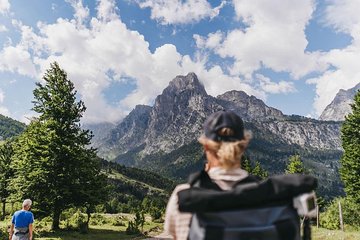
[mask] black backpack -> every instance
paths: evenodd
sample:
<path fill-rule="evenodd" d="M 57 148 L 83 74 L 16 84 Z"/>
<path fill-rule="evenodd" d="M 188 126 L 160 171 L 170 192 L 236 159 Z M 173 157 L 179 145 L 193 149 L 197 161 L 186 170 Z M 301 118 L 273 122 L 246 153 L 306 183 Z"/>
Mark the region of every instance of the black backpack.
<path fill-rule="evenodd" d="M 257 177 L 249 176 L 236 184 L 231 191 L 223 191 L 213 182 L 205 171 L 191 175 L 189 179 L 190 188 L 183 190 L 178 193 L 179 205 L 179 210 L 183 212 L 189 212 L 193 213 L 191 221 L 188 240 L 219 240 L 223 239 L 228 240 L 300 240 L 300 229 L 299 216 L 296 210 L 293 206 L 292 198 L 303 193 L 309 192 L 316 188 L 317 184 L 316 179 L 310 176 L 302 175 L 284 175 L 271 177 L 261 182 Z"/>

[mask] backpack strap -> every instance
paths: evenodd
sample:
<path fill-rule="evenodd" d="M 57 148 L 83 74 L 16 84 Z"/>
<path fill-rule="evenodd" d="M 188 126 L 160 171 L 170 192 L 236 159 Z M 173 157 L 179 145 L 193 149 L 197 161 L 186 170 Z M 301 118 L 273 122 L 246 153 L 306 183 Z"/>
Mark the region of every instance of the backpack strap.
<path fill-rule="evenodd" d="M 203 171 L 196 172 L 190 175 L 188 179 L 188 183 L 189 183 L 191 187 L 195 187 L 199 188 L 216 190 L 219 191 L 223 191 L 210 177 L 206 171 L 202 170 Z M 236 182 L 233 187 L 234 188 L 239 185 L 243 184 L 254 183 L 261 181 L 262 180 L 258 176 L 250 175 L 245 178 L 241 180 Z"/>
<path fill-rule="evenodd" d="M 189 176 L 188 183 L 190 184 L 191 188 L 196 187 L 194 188 L 210 189 L 219 191 L 223 191 L 222 190 L 215 182 L 213 182 L 206 171 L 202 170 L 202 171 L 194 173 Z"/>
<path fill-rule="evenodd" d="M 292 199 L 299 194 L 309 192 L 315 189 L 317 185 L 316 179 L 310 176 L 302 175 L 288 175 L 274 176 L 260 182 L 255 181 L 251 178 L 245 179 L 241 181 L 230 191 L 223 191 L 212 181 L 206 172 L 202 172 L 190 183 L 191 188 L 178 192 L 179 206 L 179 210 L 185 212 L 198 212 L 219 211 L 243 208 L 255 208 L 261 206 L 271 206 L 288 204 L 292 204 Z"/>

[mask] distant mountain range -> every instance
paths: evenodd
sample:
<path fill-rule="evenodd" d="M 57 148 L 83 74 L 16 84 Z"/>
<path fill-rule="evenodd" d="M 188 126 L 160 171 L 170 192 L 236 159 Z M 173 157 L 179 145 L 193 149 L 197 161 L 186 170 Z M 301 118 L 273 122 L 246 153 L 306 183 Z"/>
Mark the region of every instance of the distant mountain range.
<path fill-rule="evenodd" d="M 0 114 L 0 141 L 17 135 L 24 131 L 24 130 L 26 127 L 26 125 L 25 124 L 7 117 Z"/>
<path fill-rule="evenodd" d="M 183 181 L 189 173 L 198 170 L 203 166 L 202 150 L 196 139 L 201 135 L 202 125 L 206 117 L 213 112 L 226 109 L 234 111 L 244 119 L 246 128 L 252 131 L 253 139 L 245 155 L 252 161 L 259 161 L 270 173 L 274 174 L 283 172 L 289 157 L 294 154 L 300 154 L 305 164 L 320 180 L 320 192 L 327 196 L 342 194 L 340 181 L 338 173 L 339 159 L 342 153 L 340 137 L 341 122 L 316 120 L 300 116 L 289 116 L 274 108 L 268 106 L 261 100 L 242 91 L 230 91 L 216 97 L 208 95 L 203 86 L 194 73 L 190 73 L 186 76 L 176 76 L 156 99 L 153 106 L 138 105 L 119 123 L 112 127 L 106 126 L 99 136 L 94 139 L 93 145 L 98 148 L 99 155 L 105 159 L 126 165 L 150 170 Z M 96 125 L 98 132 L 102 125 Z M 91 130 L 95 126 L 88 126 Z"/>
<path fill-rule="evenodd" d="M 241 116 L 245 122 L 245 127 L 253 133 L 253 138 L 246 155 L 253 163 L 257 161 L 272 174 L 282 173 L 290 156 L 299 153 L 305 164 L 320 181 L 319 193 L 327 197 L 335 196 L 343 193 L 338 172 L 340 157 L 342 153 L 340 135 L 341 121 L 344 115 L 350 112 L 349 106 L 360 84 L 349 90 L 340 90 L 334 100 L 324 111 L 319 120 L 293 115 L 289 116 L 274 108 L 268 106 L 261 100 L 242 91 L 230 91 L 216 97 L 207 94 L 204 87 L 194 73 L 190 73 L 186 76 L 176 76 L 156 99 L 153 106 L 138 105 L 118 124 L 103 123 L 82 126 L 91 130 L 94 135 L 92 143 L 98 150 L 98 155 L 107 160 L 116 162 L 127 166 L 140 168 L 152 171 L 165 177 L 170 177 L 178 181 L 183 181 L 192 172 L 201 169 L 203 165 L 203 152 L 196 139 L 201 135 L 202 125 L 207 116 L 218 110 L 232 110 Z M 26 125 L 7 117 L 0 115 L 0 140 L 19 134 L 25 129 Z"/>
<path fill-rule="evenodd" d="M 344 121 L 346 115 L 347 115 L 351 112 L 351 108 L 350 103 L 351 105 L 354 101 L 354 96 L 359 89 L 360 91 L 360 84 L 359 82 L 356 86 L 350 89 L 346 90 L 341 89 L 336 95 L 334 99 L 325 109 L 322 113 L 319 118 L 321 120 L 325 120 L 330 121 L 328 120 L 339 121 Z"/>

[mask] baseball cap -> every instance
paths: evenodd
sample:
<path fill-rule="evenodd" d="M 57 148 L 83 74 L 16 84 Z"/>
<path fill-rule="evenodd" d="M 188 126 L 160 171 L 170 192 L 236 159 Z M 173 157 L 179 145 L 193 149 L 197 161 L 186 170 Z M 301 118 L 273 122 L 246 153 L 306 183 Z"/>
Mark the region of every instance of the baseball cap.
<path fill-rule="evenodd" d="M 219 141 L 232 142 L 242 140 L 244 139 L 244 124 L 242 119 L 238 115 L 231 111 L 219 111 L 210 115 L 206 120 L 204 124 L 204 134 L 206 138 L 219 142 Z M 223 128 L 229 128 L 233 130 L 233 134 L 229 136 L 223 136 L 218 133 Z"/>

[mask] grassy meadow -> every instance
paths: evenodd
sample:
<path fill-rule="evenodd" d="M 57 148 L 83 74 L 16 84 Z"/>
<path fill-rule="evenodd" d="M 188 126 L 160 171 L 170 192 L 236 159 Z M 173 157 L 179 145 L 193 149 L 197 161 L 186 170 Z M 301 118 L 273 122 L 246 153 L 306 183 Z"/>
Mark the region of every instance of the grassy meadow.
<path fill-rule="evenodd" d="M 154 223 L 149 216 L 146 216 L 146 221 L 143 227 L 141 234 L 127 234 L 126 230 L 129 221 L 133 220 L 134 216 L 130 214 L 94 214 L 90 223 L 89 229 L 87 233 L 81 233 L 77 230 L 71 228 L 71 223 L 65 221 L 61 221 L 61 230 L 55 232 L 50 230 L 51 223 L 48 218 L 41 221 L 36 221 L 34 225 L 35 232 L 34 239 L 39 240 L 111 240 L 134 239 L 148 239 L 154 237 L 162 232 L 163 223 Z M 329 230 L 321 228 L 312 227 L 312 240 L 355 240 L 360 239 L 360 232 L 350 228 L 343 232 L 339 230 Z M 11 219 L 7 218 L 6 220 L 0 222 L 0 228 L 2 233 L 6 232 L 7 227 Z M 1 240 L 8 238 L 3 233 L 0 237 Z"/>
<path fill-rule="evenodd" d="M 133 239 L 143 239 L 150 238 L 159 234 L 162 232 L 162 227 L 163 223 L 154 223 L 149 216 L 146 216 L 146 221 L 140 234 L 127 234 L 126 230 L 129 221 L 133 220 L 134 216 L 130 214 L 94 214 L 93 219 L 90 221 L 88 233 L 84 233 L 72 227 L 72 223 L 65 221 L 61 221 L 61 230 L 57 231 L 51 231 L 51 222 L 49 218 L 46 218 L 40 221 L 35 220 L 34 227 L 34 239 L 39 240 L 110 240 Z M 0 227 L 2 235 L 0 235 L 0 240 L 8 239 L 5 233 L 11 220 L 8 218 L 0 222 Z"/>

